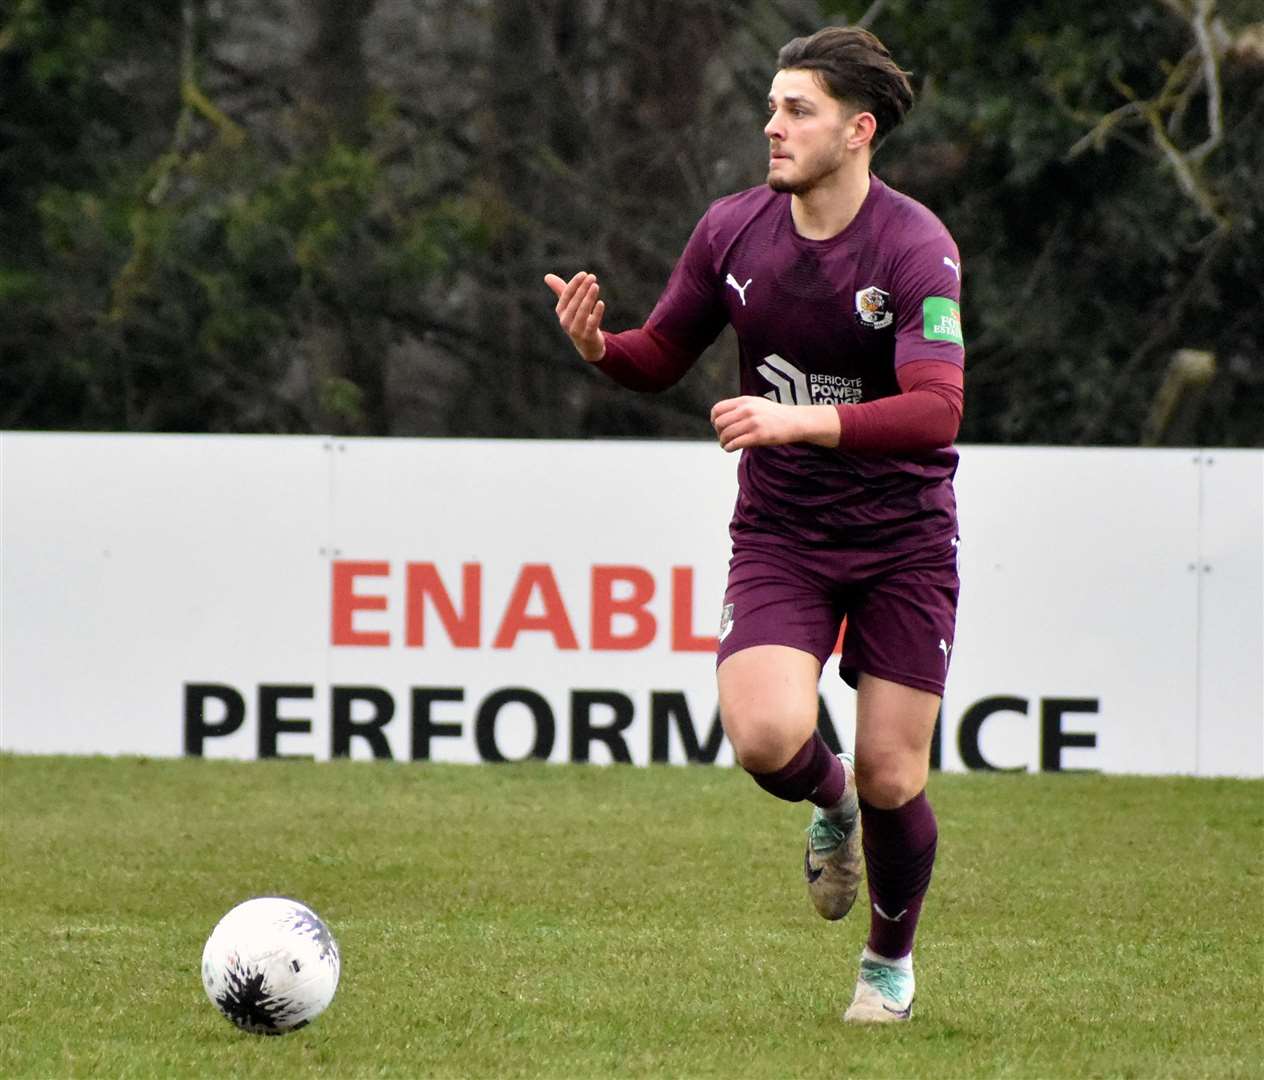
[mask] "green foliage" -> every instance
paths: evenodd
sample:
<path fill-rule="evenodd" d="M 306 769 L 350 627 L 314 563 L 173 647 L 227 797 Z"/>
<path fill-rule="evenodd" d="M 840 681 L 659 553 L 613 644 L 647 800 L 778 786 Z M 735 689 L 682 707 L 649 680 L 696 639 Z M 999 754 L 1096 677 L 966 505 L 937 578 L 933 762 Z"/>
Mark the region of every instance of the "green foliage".
<path fill-rule="evenodd" d="M 739 768 L 175 761 L 0 758 L 6 825 L 0 833 L 0 1073 L 6 1076 L 793 1077 L 1250 1077 L 1264 1054 L 1256 994 L 1262 957 L 1256 922 L 1261 884 L 1259 782 L 1079 775 L 934 775 L 930 791 L 940 823 L 939 858 L 919 929 L 915 1020 L 898 1031 L 857 1030 L 841 1023 L 867 927 L 862 910 L 828 924 L 811 911 L 799 872 L 806 810 L 760 793 Z M 217 919 L 245 897 L 280 893 L 304 900 L 328 921 L 342 949 L 342 980 L 330 1010 L 301 1032 L 271 1040 L 236 1032 L 207 1002 L 198 978 L 201 949 Z"/>
<path fill-rule="evenodd" d="M 93 153 L 105 127 L 117 145 L 138 139 L 125 109 L 88 114 L 92 100 L 113 101 L 110 72 L 136 48 L 120 23 L 90 9 L 54 16 L 53 5 L 27 0 L 6 33 L 5 60 L 23 78 L 33 124 L 57 113 L 61 122 L 62 153 L 19 160 L 10 180 L 29 201 L 28 221 L 18 218 L 22 267 L 0 267 L 0 284 L 12 307 L 0 338 L 0 398 L 12 406 L 0 423 L 155 430 L 376 430 L 382 423 L 372 389 L 374 355 L 386 330 L 376 325 L 392 297 L 412 292 L 451 270 L 454 248 L 470 238 L 454 208 L 399 198 L 391 176 L 371 147 L 352 147 L 330 139 L 313 139 L 280 158 L 214 115 L 203 94 L 174 80 L 164 89 L 167 109 L 181 112 L 172 144 L 153 157 L 126 154 L 100 159 Z M 316 327 L 352 323 L 358 331 L 323 351 L 305 389 L 286 390 L 291 354 Z"/>
<path fill-rule="evenodd" d="M 314 309 L 338 314 L 388 290 L 418 287 L 447 269 L 449 245 L 460 236 L 447 213 L 395 203 L 381 168 L 370 153 L 336 145 L 272 169 L 246 146 L 236 151 L 221 145 L 176 164 L 170 194 L 156 205 L 132 192 L 151 188 L 154 170 L 104 196 L 53 188 L 39 201 L 49 273 L 92 289 L 98 304 L 79 313 L 70 347 L 77 353 L 104 357 L 125 349 L 133 374 L 146 388 L 123 419 L 142 428 L 241 430 L 241 413 L 253 410 L 261 430 L 275 430 L 301 424 L 292 404 L 275 397 L 285 348 L 301 332 L 301 315 Z M 364 392 L 344 377 L 330 378 L 317 396 L 320 417 L 352 431 L 364 423 Z M 384 245 L 374 234 L 389 227 L 404 237 L 399 247 Z M 114 271 L 103 281 L 102 264 Z"/>

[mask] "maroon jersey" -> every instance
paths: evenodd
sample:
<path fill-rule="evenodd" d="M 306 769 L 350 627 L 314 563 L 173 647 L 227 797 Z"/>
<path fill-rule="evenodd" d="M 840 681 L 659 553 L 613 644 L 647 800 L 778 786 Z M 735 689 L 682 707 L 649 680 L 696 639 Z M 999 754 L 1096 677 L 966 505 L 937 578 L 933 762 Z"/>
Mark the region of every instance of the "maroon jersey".
<path fill-rule="evenodd" d="M 965 364 L 959 313 L 960 273 L 958 249 L 944 226 L 927 208 L 871 176 L 869 193 L 853 221 L 837 236 L 821 241 L 802 238 L 793 227 L 790 196 L 761 186 L 715 201 L 698 224 L 645 328 L 695 357 L 713 341 L 726 322 L 734 326 L 740 346 L 740 392 L 790 404 L 860 404 L 900 393 L 896 370 L 919 359 Z M 953 480 L 958 458 L 951 446 L 904 455 L 879 455 L 801 444 L 744 449 L 739 470 L 740 492 L 733 525 L 792 535 L 803 542 L 860 547 L 912 548 L 943 540 L 957 533 Z"/>

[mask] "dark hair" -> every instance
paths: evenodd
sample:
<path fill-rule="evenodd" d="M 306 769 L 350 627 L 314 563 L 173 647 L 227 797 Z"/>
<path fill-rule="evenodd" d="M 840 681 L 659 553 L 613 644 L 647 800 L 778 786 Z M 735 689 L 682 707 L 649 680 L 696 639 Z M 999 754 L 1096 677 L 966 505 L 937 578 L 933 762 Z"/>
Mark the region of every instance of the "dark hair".
<path fill-rule="evenodd" d="M 906 72 L 895 63 L 887 49 L 877 37 L 865 29 L 856 27 L 827 27 L 809 36 L 792 39 L 779 51 L 778 68 L 813 71 L 833 98 L 872 113 L 876 120 L 875 146 L 900 123 L 913 104 L 914 95 Z"/>

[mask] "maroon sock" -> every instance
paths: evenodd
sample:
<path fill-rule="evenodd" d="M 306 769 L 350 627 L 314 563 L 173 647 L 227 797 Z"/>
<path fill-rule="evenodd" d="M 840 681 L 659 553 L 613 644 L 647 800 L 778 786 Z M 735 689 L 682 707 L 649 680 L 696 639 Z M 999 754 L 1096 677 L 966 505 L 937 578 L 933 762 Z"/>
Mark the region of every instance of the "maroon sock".
<path fill-rule="evenodd" d="M 871 951 L 889 959 L 897 959 L 910 953 L 922 904 L 930 882 L 937 847 L 937 823 L 924 791 L 897 809 L 880 809 L 860 800 L 863 845 L 871 906 L 868 946 Z"/>
<path fill-rule="evenodd" d="M 822 738 L 819 732 L 815 732 L 785 766 L 773 773 L 757 773 L 747 770 L 753 778 L 764 790 L 785 801 L 798 802 L 807 799 L 817 806 L 827 808 L 836 804 L 843 796 L 845 789 L 845 774 L 841 763 Z"/>

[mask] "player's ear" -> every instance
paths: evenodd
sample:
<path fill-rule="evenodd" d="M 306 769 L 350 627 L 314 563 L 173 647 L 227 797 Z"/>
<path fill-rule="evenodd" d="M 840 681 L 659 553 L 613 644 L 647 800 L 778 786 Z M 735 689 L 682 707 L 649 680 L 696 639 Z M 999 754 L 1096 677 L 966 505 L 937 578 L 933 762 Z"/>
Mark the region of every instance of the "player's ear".
<path fill-rule="evenodd" d="M 855 150 L 871 144 L 876 134 L 877 124 L 875 116 L 869 111 L 858 111 L 848 118 L 846 142 L 848 149 Z"/>

